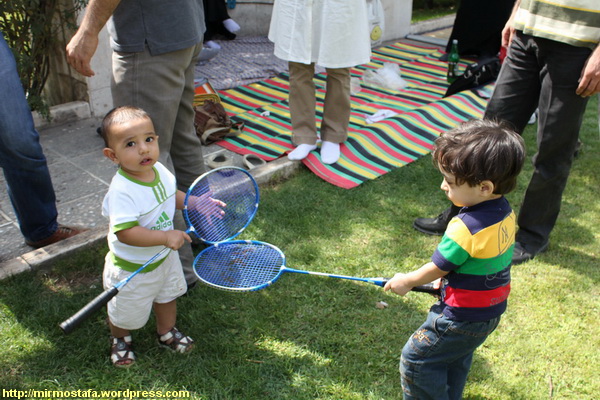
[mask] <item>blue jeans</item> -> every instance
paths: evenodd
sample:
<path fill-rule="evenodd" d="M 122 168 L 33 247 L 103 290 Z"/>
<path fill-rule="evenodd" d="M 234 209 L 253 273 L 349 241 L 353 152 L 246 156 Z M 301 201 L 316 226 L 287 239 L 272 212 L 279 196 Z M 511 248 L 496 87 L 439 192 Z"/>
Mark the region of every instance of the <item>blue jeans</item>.
<path fill-rule="evenodd" d="M 0 166 L 3 170 L 8 189 L 8 193 L 23 235 L 27 241 L 37 241 L 45 239 L 52 235 L 57 229 L 57 214 L 55 194 L 45 156 L 39 141 L 39 135 L 34 126 L 33 120 L 17 70 L 15 59 L 3 36 L 0 31 Z"/>
<path fill-rule="evenodd" d="M 487 107 L 484 118 L 495 118 L 507 121 L 513 125 L 517 132 L 521 133 L 533 112 L 538 108 L 537 152 L 533 158 L 534 171 L 524 197 L 518 217 L 518 230 L 516 240 L 527 245 L 527 249 L 536 252 L 547 242 L 557 219 L 561 205 L 562 194 L 565 188 L 573 160 L 578 137 L 588 99 L 577 96 L 576 91 L 582 70 L 592 50 L 585 47 L 577 47 L 551 40 L 533 37 L 517 31 L 512 42 L 496 83 L 495 89 Z"/>
<path fill-rule="evenodd" d="M 500 317 L 480 322 L 458 321 L 449 320 L 442 312 L 442 307 L 439 302 L 431 307 L 427 319 L 419 329 L 412 335 L 403 348 L 400 364 L 401 380 L 403 391 L 404 399 L 425 399 L 440 400 L 461 399 L 475 349 L 482 344 L 495 329 L 500 321 Z"/>

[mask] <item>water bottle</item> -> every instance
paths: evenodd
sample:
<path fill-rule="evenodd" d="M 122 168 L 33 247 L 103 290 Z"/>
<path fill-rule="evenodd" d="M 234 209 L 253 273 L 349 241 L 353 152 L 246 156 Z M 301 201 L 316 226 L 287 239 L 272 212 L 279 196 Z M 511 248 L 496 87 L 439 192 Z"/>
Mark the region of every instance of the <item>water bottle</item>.
<path fill-rule="evenodd" d="M 448 58 L 447 77 L 447 81 L 450 83 L 454 82 L 460 75 L 459 70 L 459 59 L 460 59 L 458 51 L 458 41 L 455 39 L 453 39 L 451 49 Z"/>

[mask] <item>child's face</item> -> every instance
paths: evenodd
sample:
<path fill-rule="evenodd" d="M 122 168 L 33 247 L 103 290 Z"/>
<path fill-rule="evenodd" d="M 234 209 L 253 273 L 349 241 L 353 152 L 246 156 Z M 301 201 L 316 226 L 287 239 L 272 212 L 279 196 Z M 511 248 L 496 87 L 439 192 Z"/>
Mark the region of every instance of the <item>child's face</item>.
<path fill-rule="evenodd" d="M 441 170 L 443 177 L 444 178 L 440 187 L 446 194 L 450 201 L 455 205 L 459 207 L 466 207 L 473 206 L 487 199 L 483 198 L 480 185 L 472 186 L 465 182 L 460 185 L 456 185 L 456 179 L 454 175 Z"/>
<path fill-rule="evenodd" d="M 127 174 L 137 179 L 144 181 L 150 181 L 154 179 L 153 165 L 158 161 L 159 156 L 158 135 L 155 133 L 153 124 L 149 118 L 139 118 L 111 127 L 109 140 L 110 148 L 105 148 L 104 153 L 109 159 L 120 166 Z"/>

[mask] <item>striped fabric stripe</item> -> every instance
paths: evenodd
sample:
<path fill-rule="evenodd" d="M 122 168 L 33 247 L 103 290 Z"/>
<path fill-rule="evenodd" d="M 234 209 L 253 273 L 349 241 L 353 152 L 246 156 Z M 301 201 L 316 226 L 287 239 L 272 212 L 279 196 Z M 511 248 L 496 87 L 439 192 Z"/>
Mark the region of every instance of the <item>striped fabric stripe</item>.
<path fill-rule="evenodd" d="M 528 34 L 570 44 L 574 46 L 583 47 L 594 49 L 600 41 L 600 0 L 522 0 L 514 18 L 514 27 Z"/>
<path fill-rule="evenodd" d="M 407 82 L 407 88 L 401 91 L 394 91 L 380 87 L 362 84 L 361 91 L 351 97 L 352 107 L 348 139 L 341 147 L 341 158 L 336 164 L 326 165 L 321 162 L 318 151 L 314 151 L 303 161 L 306 166 L 324 180 L 340 187 L 350 189 L 418 159 L 431 151 L 434 141 L 441 133 L 469 119 L 481 117 L 487 101 L 472 91 L 465 91 L 443 99 L 448 85 L 446 78 L 446 63 L 438 60 L 441 53 L 438 49 L 401 43 L 397 43 L 374 50 L 372 61 L 351 70 L 352 76 L 361 77 L 366 69 L 381 68 L 383 62 L 394 62 L 400 65 L 401 75 Z M 254 154 L 270 162 L 292 150 L 290 117 L 288 103 L 289 77 L 286 73 L 257 83 L 219 92 L 227 111 L 235 122 L 244 122 L 244 133 L 217 143 L 223 147 L 240 154 Z M 317 92 L 316 118 L 318 127 L 322 116 L 326 77 L 323 73 L 314 75 Z M 365 121 L 366 117 L 384 109 L 395 111 L 397 115 L 369 125 Z"/>
<path fill-rule="evenodd" d="M 448 305 L 454 307 L 462 307 L 466 304 L 470 307 L 481 308 L 493 306 L 502 303 L 508 298 L 510 291 L 510 284 L 490 290 L 478 291 L 452 288 L 448 286 L 444 288 L 445 292 L 444 302 Z"/>

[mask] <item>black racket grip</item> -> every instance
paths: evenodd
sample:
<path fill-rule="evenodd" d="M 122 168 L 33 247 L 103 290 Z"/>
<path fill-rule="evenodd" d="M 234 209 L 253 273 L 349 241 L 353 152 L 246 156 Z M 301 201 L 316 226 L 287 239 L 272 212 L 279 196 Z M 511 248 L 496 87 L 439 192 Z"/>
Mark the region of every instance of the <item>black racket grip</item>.
<path fill-rule="evenodd" d="M 433 284 L 434 283 L 428 283 L 428 284 L 417 286 L 412 288 L 411 290 L 417 292 L 429 293 L 430 294 L 440 296 L 441 292 L 439 288 L 436 289 Z M 378 285 L 383 287 L 390 279 L 388 278 L 377 278 L 377 280 L 373 282 Z"/>
<path fill-rule="evenodd" d="M 427 293 L 434 295 L 440 295 L 441 293 L 440 289 L 434 287 L 433 283 L 428 283 L 428 284 L 417 286 L 412 288 L 411 290 L 416 292 L 420 292 Z"/>
<path fill-rule="evenodd" d="M 105 305 L 115 296 L 117 295 L 119 291 L 115 286 L 106 290 L 91 301 L 71 317 L 64 321 L 59 325 L 65 334 L 69 334 L 86 319 Z"/>

